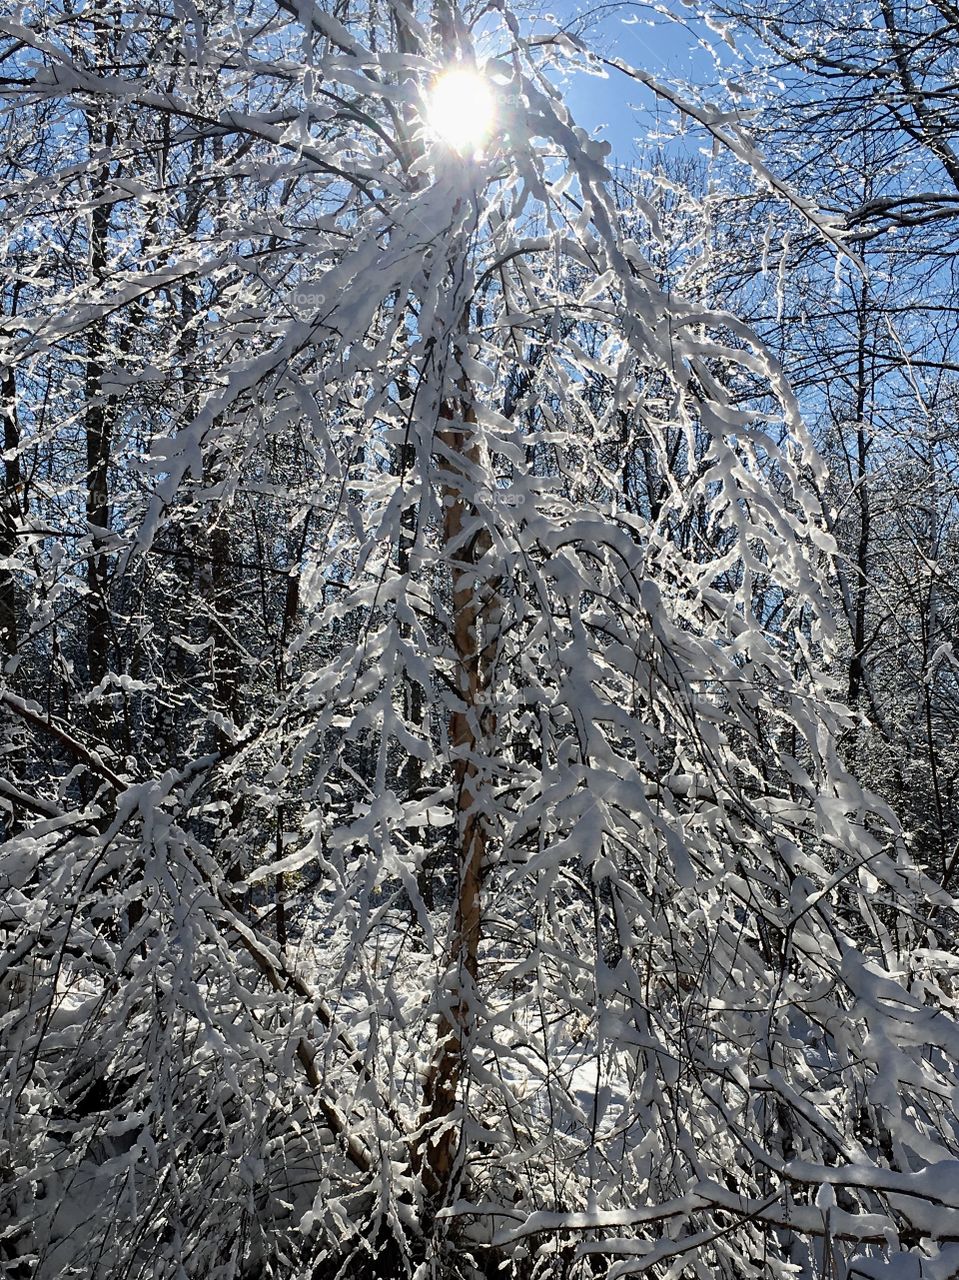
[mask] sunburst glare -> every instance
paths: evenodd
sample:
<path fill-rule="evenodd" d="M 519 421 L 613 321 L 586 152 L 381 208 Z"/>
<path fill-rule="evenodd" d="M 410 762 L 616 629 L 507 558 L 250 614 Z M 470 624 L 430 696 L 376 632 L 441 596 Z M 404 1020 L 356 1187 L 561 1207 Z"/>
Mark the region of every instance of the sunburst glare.
<path fill-rule="evenodd" d="M 428 95 L 427 122 L 435 136 L 459 152 L 466 154 L 475 153 L 491 133 L 495 119 L 495 104 L 490 85 L 484 77 L 471 68 L 463 66 L 447 70 L 433 84 Z"/>

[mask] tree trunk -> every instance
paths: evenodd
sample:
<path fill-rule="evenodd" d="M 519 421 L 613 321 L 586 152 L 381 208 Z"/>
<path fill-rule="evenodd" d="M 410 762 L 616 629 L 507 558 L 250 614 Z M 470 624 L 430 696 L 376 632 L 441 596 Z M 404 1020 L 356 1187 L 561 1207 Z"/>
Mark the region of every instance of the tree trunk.
<path fill-rule="evenodd" d="M 5 453 L 0 494 L 0 667 L 5 667 L 18 653 L 20 632 L 15 578 L 12 566 L 18 543 L 18 521 L 22 518 L 21 475 L 17 451 L 20 444 L 17 411 L 17 390 L 14 368 L 6 367 L 0 371 L 0 415 L 3 421 L 3 446 Z M 4 710 L 5 771 L 10 779 L 19 784 L 25 762 L 22 746 L 22 726 L 12 722 L 8 712 Z M 6 798 L 0 811 L 0 838 L 8 838 L 19 830 L 20 817 L 17 804 Z M 8 688 L 13 678 L 12 672 L 3 672 L 3 684 Z"/>
<path fill-rule="evenodd" d="M 103 393 L 103 379 L 109 355 L 106 317 L 95 318 L 88 329 L 85 372 L 86 514 L 91 540 L 86 569 L 87 594 L 85 604 L 87 677 L 91 690 L 101 684 L 110 668 L 109 660 L 111 620 L 108 599 L 108 560 L 105 544 L 111 520 L 109 489 L 113 404 Z M 91 159 L 100 154 L 92 166 L 92 208 L 89 231 L 89 272 L 94 297 L 102 292 L 107 275 L 108 241 L 112 205 L 101 200 L 109 181 L 109 164 L 105 157 L 114 139 L 114 126 L 106 120 L 103 106 L 99 104 L 86 113 Z M 96 59 L 106 71 L 109 34 L 100 9 L 96 8 L 93 16 Z M 104 710 L 109 703 L 93 705 L 94 730 L 105 739 L 110 717 Z"/>
<path fill-rule="evenodd" d="M 460 704 L 450 715 L 449 731 L 455 795 L 458 884 L 449 960 L 450 974 L 449 1004 L 439 1017 L 432 1061 L 426 1073 L 419 1133 L 415 1148 L 415 1162 L 427 1199 L 427 1228 L 436 1210 L 451 1199 L 460 1173 L 461 1127 L 454 1118 L 468 1042 L 475 1026 L 480 943 L 482 934 L 482 888 L 488 841 L 488 813 L 483 810 L 484 770 L 481 759 L 495 730 L 495 716 L 487 703 L 496 644 L 494 612 L 496 586 L 483 562 L 492 544 L 486 528 L 473 529 L 478 512 L 467 494 L 466 471 L 479 463 L 479 449 L 470 426 L 476 417 L 467 404 L 443 406 L 442 416 L 450 425 L 438 431 L 444 451 L 443 470 L 444 543 L 451 564 L 455 679 Z"/>
<path fill-rule="evenodd" d="M 854 409 L 856 436 L 856 453 L 852 478 L 859 508 L 859 527 L 854 562 L 855 586 L 851 621 L 852 625 L 852 656 L 850 662 L 848 680 L 848 700 L 851 707 L 857 708 L 862 684 L 866 645 L 866 618 L 869 578 L 869 565 L 871 530 L 871 515 L 868 462 L 870 444 L 865 417 L 867 401 L 866 341 L 867 337 L 868 293 L 865 283 L 860 291 L 857 362 L 856 396 Z"/>
<path fill-rule="evenodd" d="M 4 662 L 17 654 L 19 643 L 19 631 L 15 581 L 10 561 L 17 549 L 17 520 L 22 515 L 20 496 L 21 475 L 18 456 L 19 438 L 15 373 L 12 368 L 4 368 L 0 374 L 0 414 L 3 420 L 3 446 L 5 454 L 0 502 L 0 612 L 0 640 Z"/>

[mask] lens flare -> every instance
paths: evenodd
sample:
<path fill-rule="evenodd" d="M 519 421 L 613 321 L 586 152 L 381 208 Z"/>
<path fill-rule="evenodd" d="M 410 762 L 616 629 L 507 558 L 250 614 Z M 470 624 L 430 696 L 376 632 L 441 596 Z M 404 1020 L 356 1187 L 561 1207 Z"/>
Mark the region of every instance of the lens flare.
<path fill-rule="evenodd" d="M 442 74 L 434 83 L 428 95 L 427 121 L 433 134 L 452 148 L 464 154 L 476 153 L 491 132 L 495 118 L 495 103 L 489 83 L 475 70 L 465 67 L 455 67 Z"/>

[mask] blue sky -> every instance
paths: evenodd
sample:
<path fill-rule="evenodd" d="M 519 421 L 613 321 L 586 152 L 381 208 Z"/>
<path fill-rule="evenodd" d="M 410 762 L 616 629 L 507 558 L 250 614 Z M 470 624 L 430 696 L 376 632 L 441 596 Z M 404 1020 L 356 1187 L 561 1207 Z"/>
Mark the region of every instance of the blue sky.
<path fill-rule="evenodd" d="M 598 52 L 620 58 L 662 80 L 704 84 L 717 77 L 713 55 L 702 46 L 705 39 L 714 52 L 722 45 L 718 37 L 681 12 L 680 20 L 671 20 L 646 5 L 631 3 L 603 6 L 607 13 L 563 0 L 553 10 L 561 22 L 582 12 L 596 12 L 600 20 L 590 28 L 586 38 Z M 623 163 L 636 156 L 634 138 L 649 129 L 655 108 L 654 96 L 640 84 L 612 71 L 606 80 L 580 74 L 571 79 L 566 90 L 567 101 L 577 123 L 591 132 L 595 130 L 612 144 L 615 158 Z"/>

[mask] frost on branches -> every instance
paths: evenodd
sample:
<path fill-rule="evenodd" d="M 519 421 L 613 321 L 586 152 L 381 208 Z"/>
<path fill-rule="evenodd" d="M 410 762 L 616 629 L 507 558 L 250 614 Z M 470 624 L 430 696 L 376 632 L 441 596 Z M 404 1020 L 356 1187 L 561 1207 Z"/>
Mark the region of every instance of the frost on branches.
<path fill-rule="evenodd" d="M 959 1178 L 953 992 L 952 900 L 910 864 L 892 814 L 845 771 L 836 740 L 849 722 L 831 685 L 830 546 L 816 498 L 820 467 L 777 368 L 737 321 L 666 292 L 644 254 L 660 227 L 623 232 L 604 152 L 568 119 L 557 74 L 590 56 L 564 36 L 532 38 L 505 7 L 322 9 L 303 3 L 93 3 L 20 8 L 0 16 L 4 68 L 2 625 L 3 683 L 0 1254 L 9 1277 L 546 1277 L 953 1276 L 959 1263 Z M 477 155 L 455 153 L 424 123 L 425 92 L 443 65 L 476 56 L 496 101 L 497 126 Z"/>

